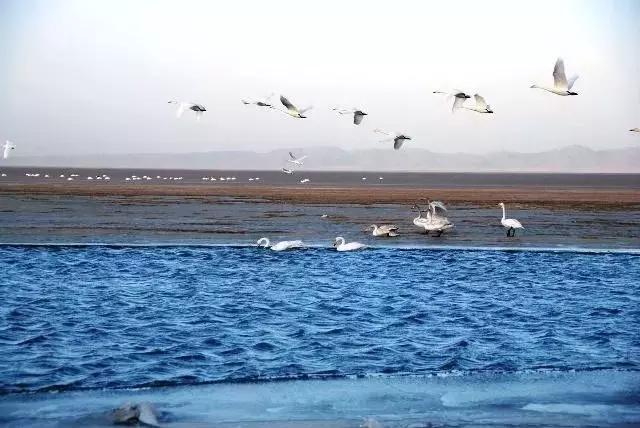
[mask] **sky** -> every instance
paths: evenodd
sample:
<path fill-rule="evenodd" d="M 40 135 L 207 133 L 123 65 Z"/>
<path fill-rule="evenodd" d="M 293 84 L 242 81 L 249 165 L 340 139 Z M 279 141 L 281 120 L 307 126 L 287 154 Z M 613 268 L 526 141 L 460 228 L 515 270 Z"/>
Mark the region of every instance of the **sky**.
<path fill-rule="evenodd" d="M 640 140 L 627 130 L 640 126 L 640 2 L 634 0 L 476 1 L 325 1 L 307 2 L 283 0 L 222 2 L 197 0 L 0 0 L 0 140 L 9 139 L 18 145 L 15 155 L 49 155 L 194 152 L 217 150 L 268 150 L 293 147 L 338 146 L 347 149 L 385 148 L 374 128 L 400 131 L 414 137 L 403 149 L 419 148 L 440 152 L 484 153 L 498 151 L 537 152 L 577 144 L 600 150 L 639 146 Z M 240 99 L 273 93 L 284 94 L 298 106 L 314 105 L 307 119 L 298 120 L 279 113 L 241 104 Z M 496 113 L 484 116 L 466 110 L 451 114 L 450 101 L 431 92 L 456 89 L 483 95 Z M 568 75 L 581 75 L 574 87 L 578 97 L 561 97 L 529 87 L 534 83 L 551 85 L 553 65 L 557 57 L 564 57 Z M 178 120 L 170 98 L 205 104 L 207 111 L 201 123 L 188 113 Z M 369 114 L 359 128 L 329 109 L 336 105 L 361 108 Z"/>

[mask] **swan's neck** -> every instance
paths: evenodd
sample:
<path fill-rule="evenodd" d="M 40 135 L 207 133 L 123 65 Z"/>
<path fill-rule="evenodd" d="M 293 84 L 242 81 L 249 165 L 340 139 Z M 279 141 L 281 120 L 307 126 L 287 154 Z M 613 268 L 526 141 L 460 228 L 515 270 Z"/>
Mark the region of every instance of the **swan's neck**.
<path fill-rule="evenodd" d="M 268 247 L 270 246 L 270 242 L 268 238 L 262 238 L 258 240 L 258 245 L 260 245 L 263 243 L 265 244 L 261 246 Z"/>
<path fill-rule="evenodd" d="M 505 211 L 505 207 L 506 206 L 502 205 L 502 220 L 505 220 L 506 216 Z"/>
<path fill-rule="evenodd" d="M 338 244 L 338 246 L 344 245 L 345 243 L 345 241 L 343 237 L 338 237 L 337 236 L 336 241 Z"/>

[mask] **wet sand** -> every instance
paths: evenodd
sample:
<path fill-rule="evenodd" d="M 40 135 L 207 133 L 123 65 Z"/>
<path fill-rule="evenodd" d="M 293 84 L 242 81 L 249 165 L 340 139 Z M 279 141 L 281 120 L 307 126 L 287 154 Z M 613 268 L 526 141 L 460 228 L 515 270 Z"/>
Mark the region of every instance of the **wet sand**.
<path fill-rule="evenodd" d="M 498 202 L 513 203 L 523 205 L 578 209 L 640 209 L 640 190 L 624 188 L 604 189 L 600 188 L 568 187 L 563 188 L 536 186 L 461 188 L 402 187 L 390 186 L 279 186 L 238 184 L 228 185 L 209 184 L 205 186 L 195 184 L 159 185 L 142 183 L 126 184 L 21 184 L 0 184 L 0 194 L 27 195 L 58 195 L 100 197 L 117 196 L 131 197 L 144 196 L 201 198 L 218 197 L 248 199 L 303 204 L 411 204 L 424 198 L 435 199 L 457 204 L 471 204 L 481 206 L 495 206 Z"/>

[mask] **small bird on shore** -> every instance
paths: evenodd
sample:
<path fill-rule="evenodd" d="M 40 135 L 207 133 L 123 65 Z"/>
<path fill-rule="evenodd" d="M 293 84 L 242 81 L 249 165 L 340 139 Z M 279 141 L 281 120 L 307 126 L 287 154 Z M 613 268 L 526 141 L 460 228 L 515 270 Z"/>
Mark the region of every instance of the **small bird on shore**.
<path fill-rule="evenodd" d="M 171 100 L 167 102 L 171 104 L 175 104 L 178 106 L 176 112 L 176 118 L 180 118 L 184 112 L 187 109 L 195 112 L 197 121 L 200 121 L 201 118 L 206 109 L 203 105 L 195 103 L 187 102 L 180 102 L 175 100 Z"/>
<path fill-rule="evenodd" d="M 505 204 L 501 202 L 498 204 L 502 209 L 502 217 L 501 222 L 502 226 L 507 229 L 507 237 L 511 237 L 515 236 L 516 229 L 525 229 L 522 225 L 518 220 L 514 219 L 506 219 Z"/>
<path fill-rule="evenodd" d="M 380 142 L 389 142 L 394 141 L 394 150 L 399 150 L 402 146 L 405 141 L 413 139 L 411 137 L 401 133 L 392 132 L 386 131 L 379 129 L 375 129 L 373 132 L 382 134 L 390 136 L 391 138 L 380 140 Z"/>
<path fill-rule="evenodd" d="M 574 75 L 569 79 L 566 78 L 564 63 L 563 58 L 558 58 L 555 64 L 553 72 L 554 85 L 553 87 L 541 86 L 535 84 L 530 87 L 533 88 L 541 89 L 560 96 L 571 96 L 579 94 L 571 91 L 572 88 L 575 82 L 578 78 L 578 75 Z"/>
<path fill-rule="evenodd" d="M 367 229 L 372 229 L 372 235 L 378 237 L 394 237 L 398 236 L 398 227 L 394 225 L 382 225 L 378 226 L 373 224 Z"/>
<path fill-rule="evenodd" d="M 308 118 L 303 114 L 312 108 L 312 106 L 309 106 L 303 109 L 299 109 L 290 102 L 285 96 L 281 95 L 280 98 L 281 103 L 286 107 L 286 111 L 280 110 L 285 113 L 295 118 Z"/>
<path fill-rule="evenodd" d="M 5 144 L 2 146 L 3 150 L 3 159 L 7 159 L 9 156 L 12 150 L 15 150 L 16 146 L 12 143 L 10 141 L 6 140 Z"/>

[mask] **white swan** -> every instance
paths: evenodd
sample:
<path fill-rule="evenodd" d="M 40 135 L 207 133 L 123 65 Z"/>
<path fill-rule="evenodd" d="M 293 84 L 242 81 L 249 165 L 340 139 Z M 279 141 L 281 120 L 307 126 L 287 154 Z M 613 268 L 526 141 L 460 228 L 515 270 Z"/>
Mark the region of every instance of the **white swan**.
<path fill-rule="evenodd" d="M 287 98 L 281 95 L 280 98 L 281 103 L 286 107 L 286 111 L 280 110 L 289 115 L 296 118 L 305 118 L 308 117 L 303 114 L 312 108 L 312 106 L 307 107 L 303 109 L 299 109 L 292 104 Z"/>
<path fill-rule="evenodd" d="M 368 114 L 357 108 L 348 109 L 340 108 L 337 107 L 332 109 L 342 115 L 348 114 L 352 114 L 353 116 L 353 122 L 356 126 L 361 124 L 364 117 L 364 116 L 369 115 Z"/>
<path fill-rule="evenodd" d="M 454 112 L 458 109 L 461 108 L 464 103 L 470 96 L 465 93 L 461 91 L 455 91 L 450 93 L 442 91 L 433 91 L 434 94 L 443 94 L 447 95 L 447 99 L 454 98 L 454 102 L 452 106 L 452 112 Z"/>
<path fill-rule="evenodd" d="M 178 107 L 176 111 L 176 118 L 180 118 L 184 112 L 184 111 L 188 109 L 194 111 L 196 115 L 196 118 L 199 122 L 201 118 L 206 109 L 203 105 L 189 102 L 182 102 L 171 100 L 167 102 L 171 104 L 176 104 Z"/>
<path fill-rule="evenodd" d="M 270 240 L 264 236 L 257 241 L 257 245 L 260 247 L 269 248 L 274 251 L 282 251 L 292 249 L 301 248 L 303 245 L 302 241 L 298 240 L 290 241 L 282 241 L 277 243 L 273 245 L 270 245 Z"/>
<path fill-rule="evenodd" d="M 535 84 L 530 87 L 535 88 L 542 89 L 560 96 L 578 95 L 578 93 L 571 91 L 573 85 L 578 78 L 577 74 L 567 80 L 564 65 L 562 58 L 558 58 L 555 64 L 553 73 L 554 85 L 553 87 L 540 86 Z"/>
<path fill-rule="evenodd" d="M 494 113 L 491 108 L 486 102 L 484 98 L 478 94 L 474 94 L 475 102 L 475 106 L 471 107 L 469 107 L 462 105 L 461 107 L 468 110 L 474 111 L 480 113 Z"/>
<path fill-rule="evenodd" d="M 243 99 L 241 100 L 243 104 L 248 105 L 252 104 L 261 107 L 275 108 L 271 102 L 271 98 L 276 94 L 272 93 L 267 96 L 259 99 Z"/>
<path fill-rule="evenodd" d="M 422 212 L 423 212 L 417 204 L 412 205 L 412 209 L 417 209 L 419 214 L 418 217 L 414 218 L 413 220 L 413 224 L 417 226 L 425 229 L 425 234 L 426 232 L 426 228 L 425 226 L 428 221 L 428 219 L 424 217 L 422 217 Z"/>
<path fill-rule="evenodd" d="M 518 220 L 514 219 L 506 219 L 505 205 L 502 202 L 498 204 L 502 209 L 502 217 L 501 222 L 502 226 L 507 229 L 507 236 L 515 236 L 515 229 L 525 229 L 522 225 Z"/>
<path fill-rule="evenodd" d="M 282 169 L 281 169 L 283 173 L 290 175 L 294 173 L 296 171 L 292 169 L 288 169 L 283 167 Z"/>
<path fill-rule="evenodd" d="M 2 147 L 3 149 L 3 159 L 7 159 L 9 156 L 10 152 L 16 148 L 16 146 L 9 141 L 7 139 L 5 143 Z"/>
<path fill-rule="evenodd" d="M 431 202 L 428 202 L 427 217 L 422 217 L 422 211 L 418 205 L 414 204 L 415 205 L 411 208 L 418 209 L 419 216 L 413 219 L 413 224 L 424 229 L 426 234 L 433 232 L 438 234 L 434 236 L 439 236 L 444 232 L 454 228 L 454 224 L 449 221 L 444 215 L 438 214 L 438 209 L 446 213 L 446 208 L 442 202 L 438 201 Z"/>
<path fill-rule="evenodd" d="M 303 166 L 303 161 L 309 156 L 302 156 L 298 158 L 291 152 L 289 152 L 291 159 L 288 159 L 287 162 L 300 166 Z"/>
<path fill-rule="evenodd" d="M 372 235 L 378 237 L 382 236 L 389 237 L 394 237 L 398 236 L 398 227 L 394 225 L 383 225 L 379 226 L 372 224 L 369 228 L 373 228 Z"/>
<path fill-rule="evenodd" d="M 636 132 L 640 133 L 640 128 L 636 128 L 638 127 L 630 129 L 630 132 Z"/>
<path fill-rule="evenodd" d="M 399 150 L 402 146 L 405 141 L 413 139 L 411 137 L 401 133 L 385 131 L 381 129 L 374 129 L 373 132 L 382 134 L 390 136 L 392 138 L 384 139 L 379 142 L 387 142 L 394 141 L 394 150 Z"/>
<path fill-rule="evenodd" d="M 344 237 L 336 237 L 333 244 L 337 251 L 341 252 L 348 251 L 353 251 L 362 249 L 366 247 L 364 244 L 356 242 L 346 243 Z"/>

